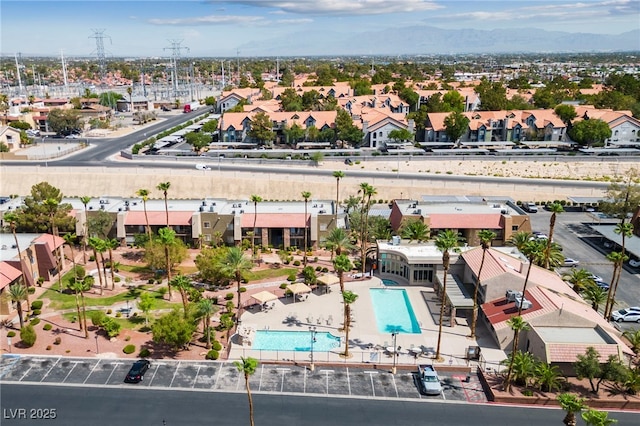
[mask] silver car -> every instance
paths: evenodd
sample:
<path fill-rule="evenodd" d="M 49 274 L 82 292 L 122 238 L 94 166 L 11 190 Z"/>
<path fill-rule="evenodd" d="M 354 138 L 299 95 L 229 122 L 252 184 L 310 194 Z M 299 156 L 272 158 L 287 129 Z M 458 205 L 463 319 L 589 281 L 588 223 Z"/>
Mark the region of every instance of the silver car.
<path fill-rule="evenodd" d="M 620 322 L 636 322 L 640 323 L 640 307 L 631 307 L 629 308 L 623 309 L 613 312 L 611 318 L 613 321 Z"/>

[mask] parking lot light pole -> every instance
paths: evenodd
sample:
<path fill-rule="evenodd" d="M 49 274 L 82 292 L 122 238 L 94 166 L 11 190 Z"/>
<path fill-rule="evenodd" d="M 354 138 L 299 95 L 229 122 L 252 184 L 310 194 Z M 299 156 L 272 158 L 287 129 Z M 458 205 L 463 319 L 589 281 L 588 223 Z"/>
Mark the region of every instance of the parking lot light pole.
<path fill-rule="evenodd" d="M 393 363 L 391 372 L 392 374 L 396 374 L 397 351 L 396 341 L 397 333 L 392 333 L 393 356 Z"/>
<path fill-rule="evenodd" d="M 98 340 L 98 336 L 96 333 L 95 337 L 96 347 L 96 354 L 99 354 Z"/>
<path fill-rule="evenodd" d="M 317 331 L 315 326 L 311 326 L 310 328 L 309 326 L 310 334 L 310 347 L 311 351 L 310 356 L 310 371 L 314 371 L 315 368 L 314 363 L 314 344 L 316 340 L 316 335 Z"/>

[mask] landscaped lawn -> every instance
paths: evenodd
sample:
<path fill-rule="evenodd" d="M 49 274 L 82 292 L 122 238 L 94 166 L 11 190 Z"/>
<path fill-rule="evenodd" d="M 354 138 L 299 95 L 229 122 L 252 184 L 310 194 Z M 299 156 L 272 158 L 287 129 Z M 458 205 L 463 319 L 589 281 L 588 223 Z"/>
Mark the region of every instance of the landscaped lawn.
<path fill-rule="evenodd" d="M 298 273 L 299 272 L 298 268 L 277 268 L 273 269 L 268 269 L 251 271 L 245 274 L 245 277 L 249 282 L 254 281 L 283 277 L 287 277 L 292 272 Z"/>
<path fill-rule="evenodd" d="M 139 297 L 141 291 L 145 291 L 146 287 L 144 287 L 131 290 L 111 296 L 95 298 L 85 297 L 85 303 L 87 307 L 100 306 L 111 306 L 118 303 L 122 303 L 129 300 L 131 305 L 135 304 L 134 300 Z M 51 299 L 50 308 L 57 310 L 76 309 L 75 295 L 72 293 L 61 293 L 52 289 L 48 289 L 39 299 Z M 157 293 L 157 299 L 155 309 L 166 309 L 177 305 L 180 301 L 170 302 L 162 299 L 162 293 Z"/>

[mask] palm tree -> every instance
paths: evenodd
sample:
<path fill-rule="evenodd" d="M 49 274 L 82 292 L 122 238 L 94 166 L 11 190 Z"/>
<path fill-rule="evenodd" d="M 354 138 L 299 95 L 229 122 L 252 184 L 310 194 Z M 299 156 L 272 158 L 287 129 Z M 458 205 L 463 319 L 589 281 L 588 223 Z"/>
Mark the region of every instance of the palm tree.
<path fill-rule="evenodd" d="M 184 311 L 183 314 L 186 319 L 188 312 L 188 300 L 186 290 L 191 286 L 189 278 L 181 274 L 179 274 L 172 279 L 170 284 L 173 288 L 177 288 L 179 290 L 181 297 Z"/>
<path fill-rule="evenodd" d="M 518 250 L 522 252 L 523 248 L 528 242 L 532 240 L 533 236 L 531 233 L 524 231 L 520 231 L 513 234 L 512 235 L 507 242 L 510 245 L 515 246 Z"/>
<path fill-rule="evenodd" d="M 345 202 L 346 208 L 346 213 L 348 214 L 357 207 L 361 203 L 361 199 L 360 198 L 353 195 L 350 195 Z"/>
<path fill-rule="evenodd" d="M 338 219 L 339 203 L 339 199 L 340 201 L 339 195 L 340 179 L 344 178 L 345 177 L 345 173 L 341 171 L 334 171 L 332 175 L 336 180 L 336 195 L 335 216 L 335 228 L 339 227 L 338 226 Z"/>
<path fill-rule="evenodd" d="M 400 234 L 403 239 L 408 239 L 410 242 L 414 240 L 421 242 L 429 239 L 429 228 L 422 220 L 418 219 L 414 219 L 407 222 L 400 228 Z"/>
<path fill-rule="evenodd" d="M 621 236 L 621 250 L 620 252 L 623 259 L 622 262 L 623 262 L 629 259 L 626 253 L 626 237 L 631 237 L 633 234 L 633 224 L 626 222 L 624 214 L 620 223 L 616 224 L 613 232 Z M 622 263 L 618 266 L 617 277 L 614 271 L 614 280 L 612 280 L 610 288 L 610 302 L 608 312 L 605 307 L 605 318 L 608 318 L 612 311 L 622 268 Z M 615 263 L 614 268 L 615 270 Z"/>
<path fill-rule="evenodd" d="M 206 348 L 209 349 L 211 348 L 211 339 L 210 332 L 209 328 L 212 315 L 216 313 L 218 309 L 210 298 L 204 298 L 198 301 L 197 308 L 198 316 L 202 317 L 203 325 L 203 332 L 206 336 Z"/>
<path fill-rule="evenodd" d="M 562 276 L 563 280 L 571 284 L 574 292 L 579 292 L 586 288 L 591 284 L 595 283 L 592 277 L 592 274 L 588 270 L 581 268 L 582 269 L 577 269 L 573 268 L 570 274 L 566 274 Z"/>
<path fill-rule="evenodd" d="M 325 240 L 327 248 L 329 249 L 337 255 L 343 254 L 341 253 L 346 250 L 350 251 L 355 248 L 348 234 L 344 229 L 340 228 L 333 228 Z"/>
<path fill-rule="evenodd" d="M 171 263 L 170 248 L 175 242 L 175 231 L 170 228 L 167 227 L 159 229 L 158 238 L 160 242 L 164 247 L 165 259 L 165 265 L 167 277 L 168 285 L 168 289 L 169 301 L 172 297 L 171 286 Z"/>
<path fill-rule="evenodd" d="M 28 292 L 26 286 L 19 283 L 14 284 L 9 286 L 9 290 L 7 294 L 7 298 L 11 303 L 15 303 L 19 318 L 21 330 L 24 326 L 24 321 L 22 303 L 27 300 L 28 296 Z"/>
<path fill-rule="evenodd" d="M 91 197 L 87 196 L 82 196 L 84 197 L 80 197 L 80 201 L 84 204 L 84 220 L 83 233 L 84 233 L 82 241 L 83 247 L 83 262 L 86 266 L 87 260 L 86 254 L 87 248 L 87 244 L 89 236 L 88 235 L 88 207 L 87 209 L 88 204 L 91 200 Z"/>
<path fill-rule="evenodd" d="M 345 358 L 349 358 L 349 333 L 351 321 L 351 304 L 357 300 L 358 296 L 356 293 L 347 290 L 342 293 L 343 298 L 344 310 L 344 318 L 345 344 L 345 350 L 343 354 L 342 354 Z"/>
<path fill-rule="evenodd" d="M 576 426 L 576 414 L 582 411 L 586 406 L 583 398 L 578 397 L 577 395 L 567 393 L 563 393 L 557 396 L 557 400 L 558 400 L 562 409 L 567 413 L 562 422 L 567 426 Z"/>
<path fill-rule="evenodd" d="M 63 238 L 65 242 L 69 247 L 71 252 L 71 257 L 74 270 L 76 265 L 73 246 L 77 236 L 76 234 L 64 234 Z"/>
<path fill-rule="evenodd" d="M 377 194 L 377 190 L 372 186 L 367 183 L 361 183 L 358 193 L 363 195 L 361 201 L 362 205 L 361 214 L 362 214 L 361 221 L 361 270 L 363 277 L 366 270 L 366 252 L 369 238 L 368 225 L 368 216 L 372 197 Z"/>
<path fill-rule="evenodd" d="M 133 113 L 134 111 L 132 95 L 133 90 L 132 87 L 127 87 L 126 92 L 127 92 L 129 96 L 130 106 L 131 109 L 129 110 Z"/>
<path fill-rule="evenodd" d="M 105 239 L 105 246 L 107 249 L 109 254 L 110 264 L 109 262 L 110 268 L 110 273 L 112 281 L 112 290 L 116 289 L 115 288 L 115 263 L 112 250 L 117 248 L 121 245 L 117 239 Z"/>
<path fill-rule="evenodd" d="M 633 330 L 628 330 L 624 331 L 622 335 L 626 338 L 630 345 L 631 350 L 633 351 L 637 358 L 640 354 L 640 329 L 635 329 Z"/>
<path fill-rule="evenodd" d="M 58 200 L 54 198 L 48 198 L 43 202 L 48 212 L 50 220 L 50 224 L 52 233 L 55 237 L 59 236 L 58 233 L 58 229 L 55 222 L 55 216 L 58 210 L 59 204 Z M 62 275 L 62 269 L 63 265 L 62 260 L 62 249 L 58 248 L 57 264 L 58 285 L 60 294 L 62 291 L 62 285 L 61 281 Z"/>
<path fill-rule="evenodd" d="M 518 316 L 515 316 L 506 321 L 507 323 L 514 332 L 512 351 L 506 381 L 505 391 L 509 393 L 512 379 L 513 368 L 515 357 L 517 351 L 520 332 L 524 330 L 528 330 L 529 326 L 527 322 L 523 320 L 519 312 Z"/>
<path fill-rule="evenodd" d="M 437 347 L 435 357 L 436 360 L 441 361 L 440 351 L 442 335 L 442 329 L 444 314 L 444 310 L 447 298 L 446 291 L 447 277 L 450 264 L 450 251 L 455 249 L 459 246 L 460 238 L 456 232 L 452 230 L 447 230 L 439 233 L 435 241 L 436 248 L 443 253 L 442 259 L 444 275 L 442 288 L 440 289 L 441 293 L 441 302 L 439 322 Z"/>
<path fill-rule="evenodd" d="M 157 185 L 157 189 L 163 192 L 164 201 L 166 214 L 166 224 L 167 228 L 169 227 L 169 223 L 168 202 L 168 191 L 172 183 L 168 182 L 162 182 Z"/>
<path fill-rule="evenodd" d="M 17 251 L 20 264 L 20 268 L 22 273 L 21 280 L 28 289 L 28 282 L 26 279 L 28 272 L 25 267 L 23 262 L 22 253 L 20 249 L 19 240 L 16 233 L 18 217 L 17 213 L 8 212 L 3 217 L 4 224 L 8 224 L 13 236 Z M 30 306 L 28 291 L 26 297 L 27 305 L 28 310 Z"/>
<path fill-rule="evenodd" d="M 540 391 L 545 392 L 552 392 L 561 388 L 564 378 L 562 375 L 558 366 L 549 364 L 545 361 L 541 361 L 536 363 L 534 368 L 535 382 L 538 386 Z"/>
<path fill-rule="evenodd" d="M 258 203 L 263 201 L 262 197 L 254 194 L 250 196 L 250 201 L 254 203 L 254 221 L 253 225 L 252 246 L 252 257 L 255 259 L 257 255 L 256 253 L 255 244 L 255 239 L 257 231 L 256 232 L 257 214 L 257 205 Z"/>
<path fill-rule="evenodd" d="M 344 272 L 351 270 L 353 266 L 350 260 L 347 255 L 340 254 L 334 258 L 333 263 L 334 269 L 339 278 L 340 290 L 344 294 Z"/>
<path fill-rule="evenodd" d="M 137 189 L 136 194 L 137 196 L 141 197 L 143 203 L 143 207 L 145 216 L 146 225 L 146 229 L 148 237 L 148 240 L 151 241 L 151 230 L 149 222 L 147 208 L 146 204 L 149 198 L 149 191 L 146 189 Z"/>
<path fill-rule="evenodd" d="M 587 409 L 586 411 L 582 412 L 581 416 L 586 425 L 587 426 L 608 426 L 612 424 L 617 422 L 617 420 L 608 418 L 608 412 L 591 409 Z"/>
<path fill-rule="evenodd" d="M 97 270 L 99 282 L 100 290 L 100 295 L 104 294 L 103 293 L 103 280 L 101 272 L 101 268 L 98 253 L 100 249 L 101 251 L 104 244 L 103 240 L 97 237 L 89 237 L 89 246 L 92 248 Z"/>
<path fill-rule="evenodd" d="M 249 406 L 249 411 L 250 425 L 254 426 L 254 417 L 253 402 L 250 388 L 249 381 L 250 376 L 256 372 L 258 364 L 258 360 L 250 357 L 241 357 L 241 361 L 234 361 L 234 365 L 235 365 L 239 372 L 243 373 L 245 380 L 245 385 L 247 393 Z"/>
<path fill-rule="evenodd" d="M 601 304 L 606 301 L 608 296 L 606 291 L 598 286 L 594 283 L 593 283 L 586 286 L 581 293 L 583 297 L 586 301 L 590 302 L 593 310 L 598 311 Z"/>
<path fill-rule="evenodd" d="M 522 249 L 523 254 L 529 259 L 529 264 L 523 285 L 522 294 L 523 300 L 526 296 L 526 290 L 530 275 L 531 269 L 533 265 L 536 258 L 539 258 L 540 254 L 544 251 L 544 243 L 537 240 L 533 240 L 526 243 Z M 521 315 L 524 303 L 520 303 L 518 310 L 518 316 Z"/>
<path fill-rule="evenodd" d="M 238 299 L 236 320 L 235 321 L 236 325 L 239 323 L 242 305 L 241 302 L 241 284 L 244 274 L 248 272 L 252 269 L 252 262 L 248 259 L 245 256 L 241 249 L 237 247 L 228 247 L 226 254 L 220 261 L 219 268 L 223 275 L 236 280 L 237 286 L 237 295 Z"/>
<path fill-rule="evenodd" d="M 308 240 L 307 209 L 308 201 L 311 196 L 311 193 L 307 191 L 302 191 L 301 195 L 304 200 L 304 206 L 305 210 L 304 219 L 305 223 L 304 230 L 304 247 L 303 264 L 306 268 L 307 264 L 307 251 L 308 243 L 307 238 Z"/>
<path fill-rule="evenodd" d="M 559 203 L 555 202 L 546 206 L 552 213 L 550 218 L 549 233 L 547 242 L 544 259 L 544 268 L 549 270 L 550 262 L 550 255 L 551 247 L 556 220 L 557 214 L 564 213 L 564 207 Z"/>
<path fill-rule="evenodd" d="M 86 316 L 86 307 L 84 299 L 84 292 L 89 290 L 92 283 L 92 281 L 86 278 L 93 278 L 93 277 L 84 275 L 80 277 L 74 276 L 69 285 L 69 288 L 75 293 L 76 305 L 78 316 L 78 320 L 81 330 L 84 330 L 85 338 L 88 338 L 88 334 Z"/>
<path fill-rule="evenodd" d="M 490 247 L 491 242 L 498 236 L 495 232 L 488 230 L 480 230 L 478 234 L 482 249 L 482 256 L 475 287 L 473 300 L 474 302 L 474 306 L 472 318 L 471 331 L 471 338 L 475 338 L 476 334 L 476 327 L 478 312 L 478 296 L 479 290 L 481 283 L 481 275 L 485 261 L 486 253 Z"/>
<path fill-rule="evenodd" d="M 611 252 L 606 256 L 608 260 L 613 263 L 613 272 L 609 292 L 605 306 L 604 313 L 604 317 L 608 319 L 611 314 L 611 312 L 615 303 L 614 286 L 618 278 L 621 273 L 624 261 L 628 260 L 628 256 L 624 255 L 623 252 Z"/>

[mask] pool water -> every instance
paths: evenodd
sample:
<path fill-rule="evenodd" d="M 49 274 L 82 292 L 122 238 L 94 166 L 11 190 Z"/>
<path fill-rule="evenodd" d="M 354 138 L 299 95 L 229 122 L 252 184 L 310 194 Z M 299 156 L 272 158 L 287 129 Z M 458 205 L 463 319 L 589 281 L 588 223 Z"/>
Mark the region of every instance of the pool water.
<path fill-rule="evenodd" d="M 255 336 L 251 349 L 278 351 L 311 351 L 311 331 L 285 331 L 257 330 Z M 340 338 L 332 335 L 327 332 L 315 332 L 315 341 L 313 347 L 314 352 L 329 351 L 340 346 Z"/>
<path fill-rule="evenodd" d="M 414 312 L 405 289 L 377 288 L 370 288 L 370 294 L 378 328 L 381 333 L 396 333 L 417 334 L 421 333 L 421 329 Z"/>
<path fill-rule="evenodd" d="M 394 280 L 390 279 L 383 279 L 381 280 L 384 286 L 399 286 L 399 283 Z"/>

